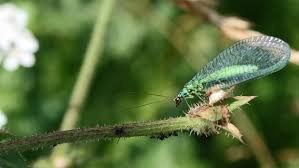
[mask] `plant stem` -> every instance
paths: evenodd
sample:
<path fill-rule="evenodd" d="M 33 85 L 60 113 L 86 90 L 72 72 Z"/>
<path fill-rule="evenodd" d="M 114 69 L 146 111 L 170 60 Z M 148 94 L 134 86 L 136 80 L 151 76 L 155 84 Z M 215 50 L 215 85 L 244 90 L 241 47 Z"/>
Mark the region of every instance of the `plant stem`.
<path fill-rule="evenodd" d="M 205 20 L 219 28 L 220 31 L 228 38 L 234 41 L 238 41 L 252 36 L 262 35 L 263 33 L 256 31 L 251 28 L 251 24 L 247 21 L 243 19 L 241 19 L 235 16 L 225 16 L 220 14 L 202 1 L 184 0 L 180 2 L 185 4 L 184 5 L 196 15 L 205 19 Z M 299 51 L 292 48 L 290 62 L 299 65 Z M 234 22 L 230 22 L 230 24 L 226 24 L 228 23 L 224 21 L 226 20 L 231 19 L 233 18 Z"/>
<path fill-rule="evenodd" d="M 63 118 L 62 124 L 60 130 L 66 130 L 74 128 L 79 116 L 79 112 L 83 105 L 86 97 L 93 77 L 98 63 L 101 58 L 104 45 L 103 40 L 104 42 L 105 34 L 109 21 L 108 23 L 115 1 L 116 0 L 102 0 L 100 6 L 99 13 L 91 37 L 84 59 L 83 64 L 82 64 L 78 78 L 76 82 L 70 99 L 68 108 Z"/>
<path fill-rule="evenodd" d="M 256 129 L 246 114 L 241 113 L 236 114 L 235 120 L 236 124 L 240 129 L 243 133 L 246 141 L 247 142 L 249 147 L 256 157 L 256 158 L 259 162 L 261 168 L 273 168 L 277 167 L 275 162 L 265 142 L 262 137 Z"/>
<path fill-rule="evenodd" d="M 136 137 L 145 136 L 154 137 L 162 139 L 172 135 L 176 132 L 179 131 L 183 132 L 190 131 L 200 134 L 206 134 L 214 130 L 217 122 L 223 120 L 223 108 L 227 109 L 230 113 L 234 110 L 247 103 L 255 97 L 251 96 L 247 97 L 243 96 L 237 98 L 235 101 L 228 105 L 208 106 L 197 106 L 190 109 L 186 116 L 155 121 L 141 122 L 137 122 L 107 126 L 99 126 L 91 128 L 80 128 L 71 130 L 51 132 L 53 133 L 38 134 L 26 137 L 12 138 L 6 140 L 0 141 L 0 156 L 12 151 L 24 151 L 32 149 L 37 149 L 42 147 L 53 146 L 64 143 L 83 141 L 118 138 L 123 137 Z M 200 115 L 204 113 L 204 117 Z"/>
<path fill-rule="evenodd" d="M 97 65 L 102 56 L 102 54 L 104 47 L 104 42 L 106 31 L 115 1 L 116 0 L 100 0 L 100 7 L 96 22 L 84 57 L 83 63 L 80 70 L 79 75 L 76 82 L 72 92 L 68 107 L 62 121 L 61 125 L 60 130 L 69 130 L 74 128 L 79 118 L 80 112 L 81 109 L 87 96 L 90 85 L 96 70 Z M 65 151 L 67 151 L 67 145 L 63 145 L 53 151 L 51 155 L 52 160 L 54 163 L 62 158 L 66 164 L 70 163 L 70 160 L 67 161 L 67 157 L 65 155 Z"/>
<path fill-rule="evenodd" d="M 204 122 L 207 122 L 202 119 L 185 117 L 180 117 L 176 118 L 172 118 L 165 120 L 156 121 L 139 123 L 132 123 L 108 126 L 89 128 L 76 129 L 64 131 L 59 131 L 46 134 L 40 134 L 22 138 L 18 139 L 14 139 L 4 142 L 0 143 L 0 154 L 11 151 L 24 151 L 29 149 L 33 149 L 42 147 L 51 146 L 59 144 L 71 142 L 91 140 L 95 140 L 107 138 L 132 137 L 145 136 L 149 136 L 163 134 L 167 134 L 176 131 L 189 131 L 192 127 L 200 125 L 205 126 Z"/>

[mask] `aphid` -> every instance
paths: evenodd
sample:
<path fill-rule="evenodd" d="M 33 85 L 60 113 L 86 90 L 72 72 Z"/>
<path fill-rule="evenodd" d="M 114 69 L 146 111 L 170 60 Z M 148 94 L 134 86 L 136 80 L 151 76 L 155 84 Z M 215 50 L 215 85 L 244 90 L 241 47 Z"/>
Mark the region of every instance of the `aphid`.
<path fill-rule="evenodd" d="M 206 93 L 210 92 L 211 88 L 218 88 L 218 90 L 225 90 L 237 84 L 253 79 L 259 78 L 270 74 L 280 70 L 287 64 L 291 54 L 291 49 L 287 43 L 277 38 L 268 36 L 256 36 L 239 41 L 227 48 L 214 58 L 195 75 L 189 82 L 185 84 L 183 88 L 174 100 L 177 106 L 181 103 L 182 99 L 188 99 L 196 96 L 203 100 Z"/>
<path fill-rule="evenodd" d="M 114 131 L 115 135 L 121 136 L 125 134 L 125 132 L 124 127 L 116 127 Z"/>

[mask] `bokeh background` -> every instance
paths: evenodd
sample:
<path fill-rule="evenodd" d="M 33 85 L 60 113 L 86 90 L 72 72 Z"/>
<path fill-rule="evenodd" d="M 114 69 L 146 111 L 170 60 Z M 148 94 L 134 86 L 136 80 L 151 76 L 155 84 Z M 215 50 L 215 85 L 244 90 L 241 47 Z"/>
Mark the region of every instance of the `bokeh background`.
<path fill-rule="evenodd" d="M 153 120 L 184 115 L 187 109 L 186 105 L 176 108 L 172 100 L 185 83 L 205 64 L 219 52 L 233 42 L 215 25 L 189 10 L 177 1 L 139 0 L 120 0 L 115 3 L 104 40 L 104 49 L 77 125 L 81 127 L 137 121 Z M 236 95 L 251 95 L 259 96 L 242 110 L 253 127 L 242 127 L 241 131 L 249 132 L 253 129 L 258 132 L 258 137 L 252 136 L 267 148 L 267 156 L 260 156 L 261 152 L 249 143 L 245 145 L 223 134 L 215 135 L 209 137 L 184 134 L 161 141 L 148 138 L 136 138 L 72 144 L 68 155 L 74 158 L 70 166 L 91 168 L 98 167 L 116 168 L 121 167 L 135 168 L 144 167 L 184 168 L 241 167 L 267 167 L 267 160 L 270 166 L 285 167 L 299 167 L 299 75 L 299 64 L 290 63 L 282 70 L 272 75 L 240 85 L 235 92 Z M 0 107 L 9 119 L 4 128 L 14 135 L 20 136 L 55 131 L 59 128 L 79 72 L 80 68 L 102 0 L 42 0 L 20 0 L 4 1 L 0 3 L 10 2 L 27 11 L 29 16 L 29 28 L 39 41 L 39 49 L 36 55 L 36 64 L 31 68 L 20 68 L 11 73 L 0 67 Z M 255 0 L 247 1 L 227 0 L 207 1 L 209 7 L 222 15 L 239 17 L 251 21 L 254 29 L 265 34 L 278 37 L 288 42 L 292 48 L 299 49 L 299 0 Z M 14 167 L 51 167 L 47 159 L 53 148 L 44 148 L 37 150 L 1 156 L 0 161 L 4 165 Z M 235 114 L 234 119 L 242 125 L 242 118 Z M 164 98 L 148 94 L 154 93 L 171 97 Z M 138 106 L 156 101 L 160 102 L 137 108 Z"/>

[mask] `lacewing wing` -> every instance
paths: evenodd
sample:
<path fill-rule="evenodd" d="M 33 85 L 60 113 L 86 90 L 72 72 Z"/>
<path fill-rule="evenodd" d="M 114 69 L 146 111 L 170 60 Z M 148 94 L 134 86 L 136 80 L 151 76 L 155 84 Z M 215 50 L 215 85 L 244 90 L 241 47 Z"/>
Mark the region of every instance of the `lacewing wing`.
<path fill-rule="evenodd" d="M 182 99 L 190 98 L 196 96 L 200 97 L 211 88 L 215 86 L 221 89 L 226 89 L 237 84 L 253 79 L 259 78 L 270 74 L 280 70 L 288 63 L 291 53 L 291 49 L 287 43 L 275 37 L 267 36 L 256 36 L 239 41 L 224 50 L 199 71 L 183 88 L 175 99 L 176 104 L 179 105 Z"/>

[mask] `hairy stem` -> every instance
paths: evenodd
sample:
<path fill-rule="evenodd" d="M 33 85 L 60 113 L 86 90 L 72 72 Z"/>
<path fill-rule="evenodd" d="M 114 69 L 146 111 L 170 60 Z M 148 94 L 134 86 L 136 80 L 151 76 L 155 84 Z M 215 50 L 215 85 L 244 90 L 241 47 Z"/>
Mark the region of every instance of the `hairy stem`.
<path fill-rule="evenodd" d="M 99 126 L 91 128 L 81 128 L 63 131 L 58 131 L 50 133 L 33 135 L 32 136 L 7 139 L 7 140 L 0 141 L 0 155 L 2 155 L 12 151 L 25 151 L 27 150 L 50 146 L 54 146 L 58 144 L 73 142 L 95 140 L 111 138 L 130 137 L 148 136 L 162 139 L 172 135 L 178 131 L 191 131 L 200 134 L 205 134 L 214 130 L 216 122 L 223 120 L 223 110 L 224 108 L 231 112 L 234 110 L 247 103 L 255 97 L 248 97 L 242 96 L 244 97 L 239 97 L 233 102 L 228 105 L 220 105 L 211 107 L 207 106 L 198 106 L 191 108 L 187 115 L 183 117 L 171 118 L 157 121 L 137 122 L 122 124 L 107 126 Z"/>
<path fill-rule="evenodd" d="M 154 135 L 165 134 L 176 131 L 189 131 L 192 127 L 200 125 L 205 126 L 205 122 L 207 122 L 202 119 L 196 118 L 193 119 L 188 117 L 180 117 L 157 121 L 138 123 L 132 123 L 108 126 L 89 128 L 76 129 L 64 131 L 59 131 L 46 134 L 41 134 L 15 139 L 0 143 L 0 154 L 11 151 L 25 151 L 25 150 L 37 148 L 54 145 L 71 142 L 102 139 L 105 138 L 134 137 L 141 136 L 150 136 Z"/>

